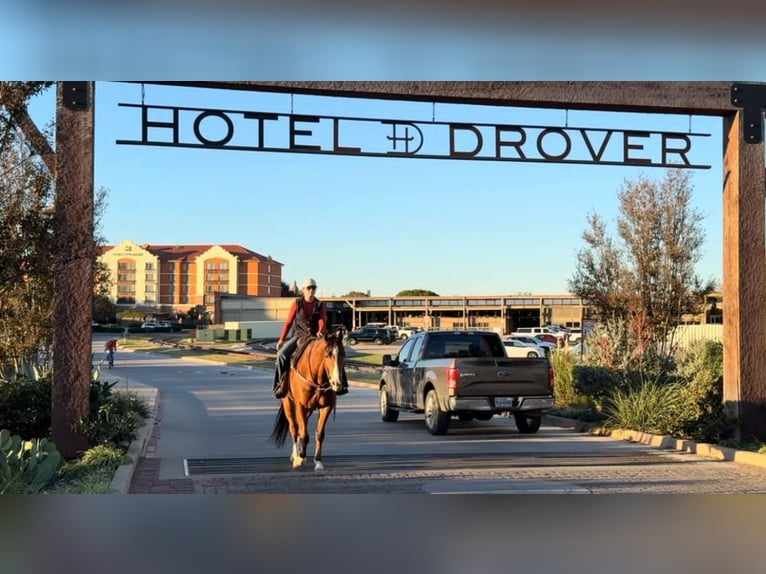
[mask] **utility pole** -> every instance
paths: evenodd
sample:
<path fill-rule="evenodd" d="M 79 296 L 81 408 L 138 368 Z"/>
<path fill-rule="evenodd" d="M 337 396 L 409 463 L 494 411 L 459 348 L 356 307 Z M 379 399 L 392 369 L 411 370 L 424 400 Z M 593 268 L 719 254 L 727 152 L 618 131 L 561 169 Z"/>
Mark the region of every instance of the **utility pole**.
<path fill-rule="evenodd" d="M 89 396 L 91 376 L 91 319 L 94 287 L 93 276 L 94 242 L 93 238 L 94 216 L 93 184 L 94 166 L 94 110 L 95 88 L 94 82 L 57 82 L 56 144 L 55 257 L 53 308 L 54 318 L 52 416 L 52 439 L 64 457 L 73 458 L 87 448 L 87 436 L 76 430 L 75 425 L 79 419 L 87 420 L 89 415 Z"/>

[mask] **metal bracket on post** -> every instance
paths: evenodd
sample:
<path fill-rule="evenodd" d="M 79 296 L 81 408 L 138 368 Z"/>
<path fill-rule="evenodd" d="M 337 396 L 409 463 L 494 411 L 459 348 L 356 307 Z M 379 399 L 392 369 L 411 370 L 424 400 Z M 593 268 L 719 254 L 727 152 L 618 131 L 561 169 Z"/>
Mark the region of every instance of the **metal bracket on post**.
<path fill-rule="evenodd" d="M 760 84 L 750 84 L 734 83 L 731 89 L 731 102 L 735 106 L 743 109 L 743 139 L 748 143 L 761 143 L 763 140 L 764 124 L 764 110 L 766 110 L 766 85 Z"/>
<path fill-rule="evenodd" d="M 80 111 L 89 109 L 90 105 L 89 82 L 85 81 L 62 81 L 63 102 L 64 106 L 73 110 Z"/>

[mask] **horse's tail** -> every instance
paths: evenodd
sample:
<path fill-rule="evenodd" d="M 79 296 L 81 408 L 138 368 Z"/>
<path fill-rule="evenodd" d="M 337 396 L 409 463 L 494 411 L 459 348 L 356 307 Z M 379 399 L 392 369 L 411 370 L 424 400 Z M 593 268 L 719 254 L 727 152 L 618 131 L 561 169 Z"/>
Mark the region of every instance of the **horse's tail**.
<path fill-rule="evenodd" d="M 273 431 L 270 437 L 275 443 L 278 448 L 281 448 L 284 444 L 289 431 L 289 424 L 284 410 L 284 406 L 281 402 L 276 418 Z"/>

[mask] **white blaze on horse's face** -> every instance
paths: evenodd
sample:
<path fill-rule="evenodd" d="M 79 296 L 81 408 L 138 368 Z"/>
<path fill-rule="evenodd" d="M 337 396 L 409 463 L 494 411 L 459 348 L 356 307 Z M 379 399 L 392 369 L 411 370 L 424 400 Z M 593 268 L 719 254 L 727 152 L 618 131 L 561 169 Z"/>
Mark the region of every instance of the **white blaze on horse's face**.
<path fill-rule="evenodd" d="M 331 369 L 328 370 L 328 378 L 333 391 L 338 392 L 341 387 L 341 380 L 342 376 L 338 345 L 333 344 L 331 354 L 329 358 L 331 359 Z"/>

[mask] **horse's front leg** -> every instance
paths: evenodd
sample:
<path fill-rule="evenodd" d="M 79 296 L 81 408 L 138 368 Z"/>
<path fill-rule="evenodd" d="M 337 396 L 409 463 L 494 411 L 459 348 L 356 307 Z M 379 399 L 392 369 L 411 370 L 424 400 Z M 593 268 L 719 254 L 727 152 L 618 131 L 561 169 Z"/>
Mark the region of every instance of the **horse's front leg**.
<path fill-rule="evenodd" d="M 291 459 L 293 462 L 293 469 L 298 468 L 304 464 L 305 460 L 308 440 L 307 425 L 307 413 L 305 408 L 296 404 L 295 407 L 297 430 L 296 436 L 294 437 L 293 452 Z"/>
<path fill-rule="evenodd" d="M 325 433 L 325 429 L 332 407 L 322 407 L 319 411 L 316 433 L 316 443 L 314 460 L 315 462 L 315 471 L 320 471 L 324 470 L 324 466 L 322 462 L 322 449 Z"/>

